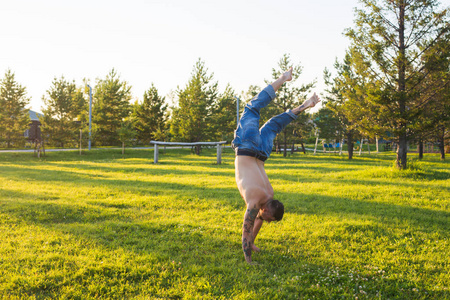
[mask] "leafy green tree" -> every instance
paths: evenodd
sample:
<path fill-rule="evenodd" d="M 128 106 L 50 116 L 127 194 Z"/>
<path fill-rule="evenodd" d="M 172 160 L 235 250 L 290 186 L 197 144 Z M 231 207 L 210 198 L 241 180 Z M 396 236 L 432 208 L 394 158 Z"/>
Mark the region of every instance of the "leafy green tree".
<path fill-rule="evenodd" d="M 237 101 L 234 91 L 229 84 L 227 86 L 224 93 L 220 95 L 217 101 L 214 105 L 213 110 L 212 126 L 214 127 L 214 134 L 216 139 L 230 141 L 234 138 L 234 130 L 236 129 L 237 125 L 236 117 L 237 113 Z"/>
<path fill-rule="evenodd" d="M 435 0 L 360 0 L 364 7 L 356 10 L 355 28 L 346 31 L 352 42 L 352 45 L 368 63 L 371 78 L 377 81 L 376 87 L 368 92 L 371 102 L 377 107 L 378 119 L 383 123 L 379 125 L 393 124 L 390 130 L 397 138 L 398 145 L 396 165 L 400 170 L 407 167 L 407 142 L 412 136 L 411 128 L 420 113 L 429 101 L 421 103 L 416 99 L 431 87 L 421 83 L 428 77 L 428 73 L 423 73 L 424 62 L 421 58 L 424 52 L 428 51 L 448 37 L 444 34 L 449 31 L 447 10 L 437 11 L 439 3 Z M 443 42 L 448 44 L 448 40 Z"/>
<path fill-rule="evenodd" d="M 11 70 L 7 70 L 4 77 L 0 82 L 0 142 L 5 142 L 8 148 L 12 145 L 18 146 L 25 143 L 24 132 L 27 130 L 30 123 L 29 110 L 25 108 L 31 100 L 26 95 L 26 88 L 17 83 L 15 79 L 15 75 Z"/>
<path fill-rule="evenodd" d="M 116 145 L 120 142 L 117 135 L 117 130 L 121 128 L 122 122 L 131 114 L 131 106 L 130 102 L 131 98 L 131 86 L 129 86 L 127 82 L 121 81 L 120 77 L 113 68 L 107 75 L 105 79 L 98 81 L 94 89 L 92 120 L 96 138 L 96 142 L 101 145 Z"/>
<path fill-rule="evenodd" d="M 429 102 L 425 109 L 416 117 L 419 119 L 414 128 L 415 135 L 420 137 L 419 158 L 423 158 L 423 141 L 438 142 L 442 160 L 445 160 L 445 132 L 449 129 L 450 121 L 450 46 L 442 41 L 437 46 L 425 52 L 422 59 L 426 62 L 423 72 L 429 74 L 426 79 L 420 82 L 432 88 L 425 89 L 426 92 L 420 94 L 418 98 L 419 105 L 425 102 Z"/>
<path fill-rule="evenodd" d="M 250 100 L 258 94 L 262 89 L 258 86 L 254 85 L 250 85 L 247 91 L 243 91 L 241 94 L 240 109 L 241 112 L 244 109 L 246 102 L 250 101 Z"/>
<path fill-rule="evenodd" d="M 83 79 L 83 87 L 78 88 L 77 91 L 76 96 L 74 100 L 74 105 L 76 108 L 75 113 L 76 111 L 76 116 L 77 132 L 82 131 L 82 147 L 87 147 L 89 140 L 89 89 L 87 86 L 87 80 Z"/>
<path fill-rule="evenodd" d="M 169 138 L 169 132 L 168 127 L 164 127 L 161 125 L 154 133 L 154 139 L 158 141 L 167 141 Z"/>
<path fill-rule="evenodd" d="M 319 130 L 319 137 L 326 139 L 335 141 L 336 140 L 340 140 L 342 136 L 342 123 L 337 114 L 327 106 L 323 107 L 317 112 L 313 116 L 314 125 L 315 124 Z"/>
<path fill-rule="evenodd" d="M 217 82 L 212 82 L 214 75 L 208 75 L 208 71 L 203 61 L 199 59 L 196 63 L 192 72 L 192 76 L 185 88 L 177 91 L 178 97 L 178 106 L 173 109 L 171 125 L 171 132 L 175 139 L 188 142 L 196 142 L 209 140 L 214 137 L 213 118 L 213 106 L 218 96 Z M 201 148 L 196 146 L 196 153 L 199 154 Z"/>
<path fill-rule="evenodd" d="M 250 85 L 247 91 L 242 91 L 240 96 L 239 107 L 239 117 L 241 117 L 244 110 L 246 104 L 257 95 L 262 89 L 261 87 L 254 85 Z M 260 112 L 262 113 L 260 123 L 267 121 L 270 117 L 269 118 L 270 114 L 264 114 L 265 109 Z M 237 127 L 237 123 L 235 124 L 236 126 L 234 127 Z"/>
<path fill-rule="evenodd" d="M 342 137 L 346 136 L 348 148 L 348 159 L 352 159 L 353 157 L 354 126 L 347 116 L 348 111 L 346 105 L 348 106 L 348 101 L 343 94 L 344 93 L 340 84 L 340 78 L 338 77 L 331 79 L 331 73 L 329 73 L 327 69 L 324 72 L 324 76 L 325 82 L 328 87 L 326 93 L 323 105 L 329 109 L 334 113 L 339 124 L 342 129 L 341 135 L 338 140 L 343 140 Z"/>
<path fill-rule="evenodd" d="M 433 102 L 429 105 L 430 111 L 429 109 L 428 113 L 433 112 L 435 113 L 430 117 L 433 125 L 430 131 L 431 135 L 437 143 L 439 148 L 441 160 L 445 160 L 445 145 L 446 135 L 447 133 L 447 140 L 450 129 L 450 89 L 447 87 L 446 91 L 435 96 Z M 448 77 L 450 74 L 447 74 Z"/>
<path fill-rule="evenodd" d="M 69 82 L 62 76 L 60 79 L 54 78 L 52 85 L 43 97 L 42 99 L 45 106 L 42 110 L 44 116 L 41 119 L 42 126 L 41 127 L 43 136 L 48 139 L 49 143 L 56 146 L 64 147 L 77 141 L 78 133 L 80 126 L 78 118 L 80 116 L 85 100 L 81 90 L 77 88 L 75 82 Z"/>
<path fill-rule="evenodd" d="M 291 60 L 290 56 L 288 54 L 284 54 L 278 63 L 278 67 L 273 69 L 272 70 L 272 80 L 265 82 L 268 84 L 277 79 L 283 73 L 291 67 L 293 67 L 293 75 L 292 80 L 286 83 L 278 89 L 277 96 L 267 107 L 261 114 L 261 122 L 264 122 L 271 117 L 282 113 L 287 110 L 300 105 L 306 98 L 306 94 L 314 87 L 315 83 L 310 83 L 296 87 L 292 85 L 300 76 L 302 72 L 302 67 L 299 65 L 294 65 Z M 293 137 L 292 134 L 293 131 L 291 126 L 287 126 L 281 134 L 282 136 L 282 142 L 284 146 L 284 150 L 283 155 L 286 156 L 288 139 Z"/>
<path fill-rule="evenodd" d="M 127 119 L 122 122 L 120 127 L 117 131 L 118 139 L 121 141 L 122 145 L 122 156 L 124 153 L 126 144 L 130 142 L 136 137 L 137 133 L 135 130 L 135 126 L 132 121 L 133 120 Z"/>
<path fill-rule="evenodd" d="M 414 134 L 415 140 L 418 144 L 419 159 L 423 159 L 424 143 L 428 142 L 429 143 L 438 144 L 441 155 L 441 159 L 444 160 L 445 158 L 444 144 L 446 131 L 450 128 L 450 88 L 448 85 L 445 90 L 437 89 L 439 93 L 424 94 L 419 98 L 432 97 L 431 101 L 424 111 L 418 116 L 416 121 L 412 127 Z M 441 82 L 442 79 L 450 74 L 442 74 L 443 77 L 436 78 L 436 82 Z"/>
<path fill-rule="evenodd" d="M 352 48 L 347 50 L 343 63 L 336 61 L 335 68 L 337 74 L 333 79 L 331 73 L 326 69 L 324 73 L 324 79 L 327 86 L 326 94 L 324 103 L 328 109 L 332 110 L 340 124 L 340 128 L 342 135 L 346 136 L 348 147 L 348 158 L 352 160 L 353 154 L 353 142 L 357 134 L 360 133 L 367 136 L 374 135 L 382 136 L 385 132 L 379 127 L 380 122 L 378 119 L 378 107 L 371 102 L 367 91 L 372 87 L 376 86 L 376 79 L 372 78 L 368 70 L 368 65 L 362 58 L 359 52 Z"/>
<path fill-rule="evenodd" d="M 298 119 L 292 124 L 292 140 L 291 154 L 293 151 L 295 142 L 301 144 L 302 150 L 304 154 L 306 154 L 306 150 L 304 144 L 311 133 L 314 129 L 314 124 L 312 120 L 312 115 L 306 112 L 298 115 Z"/>
<path fill-rule="evenodd" d="M 137 103 L 134 105 L 132 117 L 134 121 L 136 132 L 137 130 L 137 139 L 147 145 L 151 140 L 156 140 L 156 132 L 159 130 L 164 131 L 167 125 L 167 110 L 168 106 L 165 102 L 165 98 L 160 96 L 156 87 L 152 84 L 149 90 L 144 93 L 142 104 Z"/>

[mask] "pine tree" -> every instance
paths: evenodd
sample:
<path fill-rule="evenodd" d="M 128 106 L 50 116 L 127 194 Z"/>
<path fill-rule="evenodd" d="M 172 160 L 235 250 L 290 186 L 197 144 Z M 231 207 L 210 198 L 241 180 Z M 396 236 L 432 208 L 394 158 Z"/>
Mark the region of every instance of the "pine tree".
<path fill-rule="evenodd" d="M 321 109 L 313 115 L 314 124 L 318 127 L 319 131 L 319 137 L 335 141 L 340 139 L 343 130 L 342 127 L 342 123 L 339 119 L 338 115 L 332 110 L 326 106 L 321 108 Z"/>
<path fill-rule="evenodd" d="M 229 84 L 227 85 L 223 94 L 220 95 L 217 102 L 215 104 L 213 110 L 214 117 L 212 118 L 214 129 L 214 134 L 217 140 L 225 140 L 231 142 L 234 137 L 234 131 L 238 125 L 236 120 L 237 116 L 237 102 L 234 91 Z"/>
<path fill-rule="evenodd" d="M 208 141 L 214 137 L 214 130 L 212 118 L 213 118 L 213 106 L 218 96 L 217 83 L 212 83 L 213 75 L 208 75 L 208 71 L 204 63 L 199 59 L 195 65 L 192 72 L 192 76 L 185 88 L 178 91 L 178 107 L 173 109 L 171 125 L 171 132 L 174 136 L 174 138 L 182 141 L 191 142 Z M 201 148 L 196 146 L 196 153 L 199 154 Z"/>
<path fill-rule="evenodd" d="M 429 89 L 421 89 L 427 91 L 420 94 L 418 98 L 419 106 L 423 103 L 427 103 L 425 109 L 416 117 L 420 120 L 413 125 L 417 125 L 413 128 L 415 135 L 420 137 L 420 143 L 426 140 L 438 143 L 442 161 L 445 159 L 445 133 L 450 129 L 450 45 L 442 40 L 437 46 L 425 52 L 422 59 L 426 62 L 422 73 L 427 73 L 426 79 L 421 82 L 422 85 L 427 85 Z M 423 158 L 423 144 L 419 154 L 419 158 Z"/>
<path fill-rule="evenodd" d="M 5 142 L 8 148 L 13 145 L 17 147 L 23 145 L 25 141 L 24 134 L 28 128 L 30 123 L 29 110 L 25 108 L 29 104 L 30 100 L 26 95 L 26 88 L 17 83 L 15 79 L 15 75 L 11 70 L 7 70 L 4 77 L 0 82 L 0 142 Z"/>
<path fill-rule="evenodd" d="M 398 144 L 396 165 L 400 169 L 405 169 L 407 165 L 407 141 L 413 137 L 411 129 L 417 117 L 425 108 L 429 101 L 419 104 L 418 97 L 429 89 L 429 85 L 422 85 L 421 82 L 427 78 L 428 74 L 422 72 L 424 68 L 424 62 L 421 58 L 424 52 L 429 51 L 443 40 L 449 38 L 446 34 L 449 30 L 447 10 L 437 11 L 438 4 L 437 0 L 360 0 L 365 9 L 356 9 L 355 29 L 349 29 L 346 34 L 351 38 L 353 47 L 359 51 L 369 64 L 371 76 L 377 81 L 377 87 L 368 93 L 372 103 L 377 106 L 380 119 L 392 124 L 391 131 L 397 139 Z M 448 45 L 449 41 L 443 42 Z"/>
<path fill-rule="evenodd" d="M 366 136 L 381 136 L 391 127 L 385 123 L 385 127 L 379 125 L 384 122 L 379 120 L 378 107 L 369 101 L 367 89 L 376 87 L 376 80 L 370 76 L 367 63 L 362 59 L 360 53 L 353 48 L 347 50 L 343 63 L 336 61 L 335 68 L 337 75 L 332 79 L 331 73 L 325 70 L 324 75 L 325 82 L 327 86 L 326 94 L 324 103 L 328 109 L 332 110 L 339 121 L 342 134 L 346 136 L 348 147 L 348 158 L 352 160 L 353 154 L 353 142 L 356 136 L 361 133 Z"/>
<path fill-rule="evenodd" d="M 125 81 L 121 81 L 120 77 L 113 68 L 107 75 L 106 78 L 97 82 L 93 99 L 93 110 L 92 115 L 93 129 L 95 132 L 95 142 L 101 145 L 118 145 L 120 141 L 117 135 L 117 130 L 121 127 L 123 120 L 127 118 L 131 112 L 131 106 L 130 102 L 131 98 L 131 88 Z"/>
<path fill-rule="evenodd" d="M 122 156 L 124 153 L 126 144 L 133 140 L 136 137 L 137 133 L 135 130 L 135 127 L 132 120 L 128 118 L 123 121 L 122 122 L 120 127 L 117 131 L 118 138 L 122 144 Z"/>
<path fill-rule="evenodd" d="M 151 140 L 156 140 L 155 134 L 159 130 L 160 132 L 164 131 L 167 125 L 167 105 L 164 97 L 159 96 L 158 91 L 154 85 L 152 84 L 150 88 L 144 94 L 142 104 L 137 103 L 134 105 L 132 117 L 135 125 L 134 125 L 137 132 L 137 139 L 147 145 Z"/>
<path fill-rule="evenodd" d="M 280 114 L 301 104 L 306 98 L 306 94 L 314 87 L 315 83 L 304 84 L 299 87 L 294 87 L 293 84 L 300 76 L 302 72 L 302 67 L 299 65 L 293 65 L 290 57 L 288 54 L 284 54 L 278 63 L 278 69 L 272 69 L 272 80 L 265 82 L 268 84 L 277 79 L 282 74 L 291 67 L 293 67 L 293 76 L 292 80 L 286 83 L 277 90 L 277 97 L 261 112 L 261 124 L 271 117 Z M 288 137 L 292 138 L 292 129 L 288 125 L 281 134 L 284 147 L 283 155 L 287 156 L 287 147 Z"/>
<path fill-rule="evenodd" d="M 78 118 L 83 108 L 83 105 L 86 101 L 83 96 L 81 89 L 77 89 L 75 82 L 69 82 L 62 76 L 60 79 L 54 78 L 51 88 L 47 92 L 42 99 L 45 106 L 42 111 L 44 116 L 41 118 L 42 126 L 42 134 L 48 141 L 52 145 L 60 147 L 64 147 L 68 145 L 72 145 L 76 143 L 80 126 Z"/>
<path fill-rule="evenodd" d="M 303 153 L 306 154 L 306 150 L 304 145 L 306 142 L 307 137 L 313 132 L 314 128 L 314 127 L 311 114 L 307 112 L 306 112 L 299 114 L 297 119 L 296 121 L 292 123 L 292 137 L 293 141 L 292 142 L 291 153 L 293 152 L 295 143 L 300 143 L 302 148 Z"/>

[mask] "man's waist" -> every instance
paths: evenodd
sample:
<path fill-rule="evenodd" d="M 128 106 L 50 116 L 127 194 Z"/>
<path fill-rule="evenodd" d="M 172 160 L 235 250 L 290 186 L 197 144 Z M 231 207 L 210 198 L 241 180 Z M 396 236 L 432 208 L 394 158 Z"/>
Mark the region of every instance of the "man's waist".
<path fill-rule="evenodd" d="M 267 156 L 262 155 L 251 150 L 245 149 L 241 149 L 237 148 L 236 151 L 236 156 L 247 156 L 254 157 L 264 162 L 266 159 L 267 161 Z"/>

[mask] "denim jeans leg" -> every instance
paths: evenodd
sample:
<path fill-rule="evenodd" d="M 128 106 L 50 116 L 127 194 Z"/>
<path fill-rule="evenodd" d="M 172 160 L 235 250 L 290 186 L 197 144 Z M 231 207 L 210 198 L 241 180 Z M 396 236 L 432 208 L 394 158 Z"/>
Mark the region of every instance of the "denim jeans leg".
<path fill-rule="evenodd" d="M 291 110 L 285 112 L 272 118 L 263 125 L 260 130 L 261 140 L 262 141 L 261 146 L 261 152 L 267 157 L 269 157 L 273 147 L 273 141 L 275 138 L 289 123 L 298 118 L 298 116 L 294 114 Z"/>
<path fill-rule="evenodd" d="M 268 105 L 276 96 L 275 92 L 272 86 L 268 84 L 268 86 L 250 101 L 246 106 L 247 107 L 258 112 L 258 116 L 260 111 L 260 110 Z"/>
<path fill-rule="evenodd" d="M 261 145 L 261 139 L 259 130 L 260 110 L 269 104 L 276 95 L 273 87 L 269 85 L 249 102 L 245 107 L 244 111 L 235 132 L 235 137 L 232 142 L 232 146 L 234 149 L 238 148 L 250 150 L 254 151 L 258 153 Z"/>

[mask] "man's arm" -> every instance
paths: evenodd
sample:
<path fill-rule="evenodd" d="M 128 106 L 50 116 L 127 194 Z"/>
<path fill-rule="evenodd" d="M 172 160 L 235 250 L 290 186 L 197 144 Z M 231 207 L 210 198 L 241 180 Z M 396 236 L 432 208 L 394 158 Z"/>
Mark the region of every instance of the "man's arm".
<path fill-rule="evenodd" d="M 255 241 L 258 234 L 263 223 L 263 220 L 258 217 L 257 217 L 254 223 L 253 232 L 253 241 L 252 250 L 255 252 L 259 252 L 260 250 L 259 248 L 255 246 Z"/>
<path fill-rule="evenodd" d="M 242 246 L 245 258 L 248 263 L 252 263 L 251 256 L 252 248 L 254 240 L 253 231 L 255 220 L 259 210 L 257 206 L 249 203 L 247 206 L 247 209 L 244 216 L 243 228 L 242 241 Z"/>

